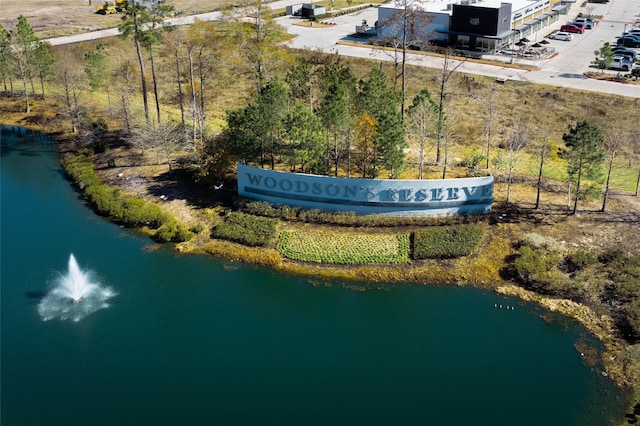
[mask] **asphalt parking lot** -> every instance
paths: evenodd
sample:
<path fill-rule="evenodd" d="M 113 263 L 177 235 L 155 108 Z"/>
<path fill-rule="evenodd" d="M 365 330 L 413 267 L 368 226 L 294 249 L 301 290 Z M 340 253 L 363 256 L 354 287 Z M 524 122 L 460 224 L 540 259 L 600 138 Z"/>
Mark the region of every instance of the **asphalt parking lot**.
<path fill-rule="evenodd" d="M 514 63 L 538 67 L 534 70 L 511 68 L 507 63 L 511 60 L 506 57 L 491 57 L 496 60 L 505 62 L 490 65 L 467 61 L 457 69 L 463 72 L 490 76 L 505 80 L 527 81 L 590 91 L 602 92 L 640 98 L 640 84 L 628 84 L 590 79 L 583 74 L 587 71 L 595 69 L 592 64 L 595 57 L 594 51 L 600 48 L 607 41 L 615 45 L 616 36 L 631 28 L 640 16 L 640 3 L 636 0 L 612 0 L 606 4 L 587 3 L 583 8 L 582 3 L 575 3 L 569 14 L 564 16 L 557 22 L 529 38 L 534 42 L 547 38 L 549 45 L 557 49 L 558 54 L 549 59 L 537 60 L 515 59 Z M 290 47 L 321 50 L 325 52 L 335 52 L 347 56 L 366 57 L 390 61 L 390 56 L 363 43 L 362 46 L 344 45 L 339 42 L 351 39 L 356 27 L 366 20 L 371 26 L 377 19 L 377 8 L 371 8 L 329 20 L 334 24 L 329 27 L 311 27 L 299 26 L 300 18 L 288 17 L 278 18 L 278 22 L 290 33 L 298 36 L 289 43 Z M 549 40 L 547 36 L 558 29 L 569 20 L 574 19 L 579 12 L 603 17 L 594 29 L 586 30 L 584 34 L 575 34 L 572 41 Z M 408 59 L 408 63 L 437 68 L 441 68 L 443 64 L 442 58 L 421 54 L 411 54 Z"/>

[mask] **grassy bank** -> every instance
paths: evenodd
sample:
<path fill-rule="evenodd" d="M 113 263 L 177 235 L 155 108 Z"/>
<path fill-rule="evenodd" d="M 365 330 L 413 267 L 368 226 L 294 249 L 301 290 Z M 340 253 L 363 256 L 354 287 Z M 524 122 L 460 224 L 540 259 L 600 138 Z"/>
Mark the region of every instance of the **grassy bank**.
<path fill-rule="evenodd" d="M 370 243 L 380 245 L 380 238 L 424 234 L 421 238 L 429 239 L 433 236 L 428 229 L 473 226 L 467 234 L 474 242 L 472 250 L 457 252 L 455 256 L 433 255 L 420 259 L 403 255 L 408 262 L 373 264 L 367 262 L 346 265 L 297 260 L 277 248 L 279 237 L 270 234 L 261 245 L 252 246 L 213 237 L 214 231 L 232 212 L 232 206 L 221 201 L 220 205 L 204 208 L 192 207 L 192 216 L 203 228 L 193 239 L 176 245 L 180 252 L 204 253 L 233 261 L 257 264 L 283 272 L 307 276 L 316 283 L 334 279 L 346 280 L 345 287 L 359 291 L 367 290 L 356 282 L 367 282 L 382 286 L 391 283 L 440 284 L 472 285 L 492 289 L 496 292 L 539 304 L 550 310 L 559 312 L 578 321 L 605 344 L 606 351 L 603 355 L 602 363 L 608 375 L 623 388 L 632 389 L 640 382 L 638 346 L 630 344 L 622 338 L 611 317 L 588 306 L 564 298 L 543 296 L 520 287 L 509 273 L 520 242 L 525 234 L 535 231 L 547 236 L 562 239 L 567 246 L 584 247 L 587 241 L 609 244 L 619 237 L 626 236 L 631 239 L 619 241 L 624 246 L 633 247 L 633 230 L 638 228 L 632 216 L 627 217 L 629 206 L 620 202 L 614 204 L 616 211 L 609 213 L 586 212 L 577 217 L 549 209 L 537 211 L 525 205 L 506 204 L 497 202 L 492 213 L 482 218 L 473 218 L 473 224 L 459 223 L 471 218 L 438 219 L 430 223 L 390 223 L 385 221 L 382 226 L 374 227 L 360 224 L 356 227 L 343 224 L 328 223 L 323 225 L 294 217 L 272 217 L 264 225 L 277 230 L 277 235 L 295 235 L 302 238 L 303 251 L 310 251 L 316 236 L 329 235 L 334 239 L 356 240 L 363 249 Z M 83 170 L 91 176 L 103 176 L 101 168 L 86 170 L 87 159 L 85 155 Z M 82 173 L 70 173 L 76 181 L 86 183 L 94 179 Z M 72 144 L 65 142 L 60 147 L 71 158 L 76 158 Z M 112 192 L 122 192 L 122 188 L 111 186 Z M 155 203 L 152 197 L 148 196 L 146 202 Z M 437 245 L 441 236 L 429 244 Z M 171 209 L 171 205 L 162 204 L 163 208 Z M 99 178 L 95 184 L 105 185 Z M 186 188 L 182 191 L 185 197 L 188 192 Z M 481 228 L 481 234 L 477 234 L 476 228 Z M 95 167 L 95 161 L 87 163 Z M 174 197 L 178 194 L 174 187 Z"/>

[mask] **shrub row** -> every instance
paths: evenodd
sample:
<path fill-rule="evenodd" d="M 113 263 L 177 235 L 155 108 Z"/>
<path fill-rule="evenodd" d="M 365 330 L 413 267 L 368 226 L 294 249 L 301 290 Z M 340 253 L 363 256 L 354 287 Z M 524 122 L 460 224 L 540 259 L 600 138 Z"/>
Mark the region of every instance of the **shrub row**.
<path fill-rule="evenodd" d="M 256 216 L 239 212 L 231 212 L 224 220 L 214 228 L 213 236 L 217 238 L 229 240 L 250 246 L 265 246 L 271 243 L 276 237 L 278 220 L 273 218 L 268 218 Z"/>
<path fill-rule="evenodd" d="M 307 223 L 337 225 L 339 226 L 374 227 L 417 226 L 424 226 L 447 225 L 476 222 L 481 219 L 481 215 L 434 217 L 422 217 L 414 216 L 396 217 L 369 215 L 358 216 L 353 212 L 330 212 L 317 209 L 306 209 L 284 205 L 272 206 L 269 202 L 241 199 L 237 208 L 246 213 L 261 216 L 278 218 L 283 220 L 298 221 Z"/>
<path fill-rule="evenodd" d="M 465 224 L 461 225 L 453 226 L 432 227 L 415 231 L 413 245 L 413 259 L 444 258 L 455 258 L 468 255 L 474 250 L 480 241 L 483 235 L 483 227 L 473 224 Z"/>
<path fill-rule="evenodd" d="M 66 158 L 62 163 L 67 175 L 77 186 L 87 198 L 90 204 L 97 213 L 107 217 L 115 222 L 128 227 L 141 227 L 145 226 L 157 230 L 154 236 L 161 242 L 181 242 L 189 240 L 193 235 L 159 206 L 142 199 L 126 195 L 118 188 L 111 187 L 101 181 L 95 173 L 89 156 L 80 154 Z"/>
<path fill-rule="evenodd" d="M 280 254 L 290 259 L 307 262 L 337 264 L 401 264 L 409 262 L 410 240 L 407 234 L 388 235 L 376 234 L 355 234 L 316 232 L 282 231 L 280 235 L 276 248 Z"/>

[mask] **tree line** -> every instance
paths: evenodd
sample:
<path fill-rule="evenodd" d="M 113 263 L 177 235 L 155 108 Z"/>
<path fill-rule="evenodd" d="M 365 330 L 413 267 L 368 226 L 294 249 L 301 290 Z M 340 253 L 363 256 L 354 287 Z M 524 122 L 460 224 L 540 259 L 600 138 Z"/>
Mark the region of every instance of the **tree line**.
<path fill-rule="evenodd" d="M 460 162 L 471 176 L 489 172 L 504 175 L 509 203 L 516 169 L 524 155 L 537 158 L 536 209 L 539 205 L 549 161 L 562 160 L 566 165 L 567 203 L 575 214 L 580 200 L 589 195 L 603 194 L 602 211 L 606 209 L 613 171 L 621 155 L 629 158 L 629 167 L 637 162 L 638 149 L 629 133 L 603 127 L 586 120 L 576 120 L 563 135 L 563 146 L 554 142 L 549 129 L 534 126 L 523 118 L 509 119 L 507 112 L 499 110 L 500 89 L 494 83 L 483 89 L 457 73 L 449 52 L 445 53 L 442 71 L 435 74 L 431 88 L 424 87 L 405 103 L 406 85 L 396 91 L 396 70 L 390 79 L 380 63 L 359 79 L 351 64 L 337 55 L 294 55 L 277 45 L 287 36 L 258 0 L 225 11 L 221 22 L 197 22 L 186 29 L 167 28 L 162 22 L 174 9 L 163 3 L 146 8 L 133 3 L 126 8 L 120 28 L 121 38 L 135 45 L 135 56 L 114 57 L 110 45 L 98 44 L 75 54 L 76 59 L 63 58 L 47 44 L 38 39 L 24 16 L 19 17 L 14 29 L 0 28 L 0 69 L 5 93 L 23 97 L 27 115 L 38 84 L 40 97 L 51 87 L 64 109 L 72 130 L 94 147 L 101 145 L 108 130 L 107 120 L 121 124 L 131 144 L 156 155 L 156 161 L 172 165 L 179 156 L 183 164 L 196 172 L 197 177 L 223 176 L 230 164 L 241 159 L 263 167 L 287 167 L 290 171 L 352 177 L 406 178 L 408 165 L 419 180 L 425 177 L 425 168 L 441 168 L 441 177 L 446 178 L 453 161 L 449 154 L 454 146 L 467 152 Z M 450 100 L 465 95 L 484 111 L 484 127 L 465 128 L 464 115 Z M 228 99 L 219 93 L 239 80 L 249 81 L 237 103 L 218 118 L 211 104 Z M 109 117 L 91 118 L 91 94 L 106 94 Z M 399 73 L 404 80 L 406 71 L 404 59 Z M 210 122 L 222 118 L 222 126 L 214 127 Z M 142 102 L 142 111 L 135 110 Z"/>

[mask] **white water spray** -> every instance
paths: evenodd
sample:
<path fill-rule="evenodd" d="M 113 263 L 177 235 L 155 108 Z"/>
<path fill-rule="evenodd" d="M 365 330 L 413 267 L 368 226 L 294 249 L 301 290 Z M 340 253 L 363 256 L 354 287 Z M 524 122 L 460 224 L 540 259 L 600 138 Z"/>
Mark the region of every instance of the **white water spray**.
<path fill-rule="evenodd" d="M 92 271 L 82 271 L 72 253 L 68 263 L 68 270 L 66 274 L 61 274 L 54 282 L 55 286 L 41 301 L 38 305 L 38 311 L 44 321 L 56 318 L 63 320 L 70 319 L 78 321 L 91 313 L 109 306 L 107 300 L 116 294 L 110 288 L 102 286 L 94 280 Z"/>

